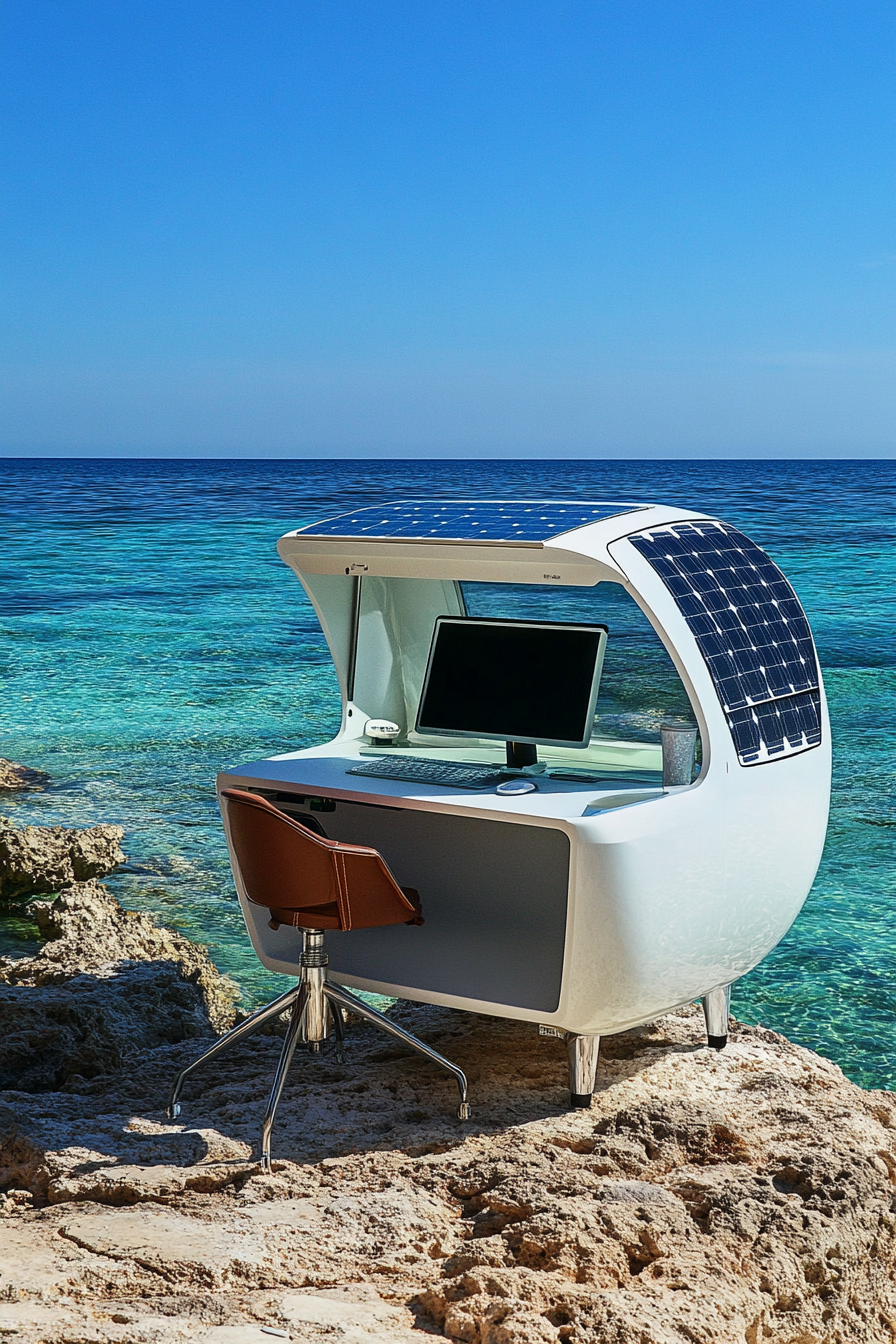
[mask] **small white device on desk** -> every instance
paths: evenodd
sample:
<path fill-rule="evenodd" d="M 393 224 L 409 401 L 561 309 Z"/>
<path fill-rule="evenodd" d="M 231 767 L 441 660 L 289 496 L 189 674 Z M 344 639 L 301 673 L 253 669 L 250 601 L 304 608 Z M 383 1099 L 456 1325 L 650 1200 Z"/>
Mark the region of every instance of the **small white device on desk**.
<path fill-rule="evenodd" d="M 703 999 L 711 1044 L 725 1044 L 730 984 L 757 964 L 785 935 L 809 892 L 824 843 L 830 787 L 830 738 L 823 685 L 809 625 L 791 586 L 769 556 L 734 527 L 692 510 L 638 503 L 401 501 L 368 507 L 286 534 L 277 547 L 314 605 L 333 658 L 342 698 L 341 728 L 331 742 L 222 771 L 217 787 L 252 790 L 331 840 L 375 848 L 401 887 L 418 891 L 425 923 L 326 933 L 330 977 L 349 987 L 533 1022 L 568 1039 L 574 1102 L 591 1100 L 599 1034 L 621 1032 L 695 998 Z M 625 643 L 599 614 L 600 594 L 625 592 L 651 624 L 679 676 L 691 715 L 652 728 L 653 741 L 602 734 L 600 690 L 604 658 L 616 657 L 616 684 L 625 683 Z M 255 951 L 269 970 L 294 974 L 301 938 L 288 924 L 274 928 L 249 898 L 235 858 L 235 880 Z M 504 584 L 527 585 L 544 599 L 544 619 L 511 620 L 468 612 L 468 592 Z M 556 589 L 582 598 L 589 619 L 555 620 Z"/>

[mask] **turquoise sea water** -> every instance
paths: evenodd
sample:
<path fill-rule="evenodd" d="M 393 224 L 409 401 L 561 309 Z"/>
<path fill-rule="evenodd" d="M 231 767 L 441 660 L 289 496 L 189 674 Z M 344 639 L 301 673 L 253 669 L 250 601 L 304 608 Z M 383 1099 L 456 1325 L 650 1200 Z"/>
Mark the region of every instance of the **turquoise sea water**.
<path fill-rule="evenodd" d="M 831 1057 L 864 1085 L 896 1087 L 896 923 L 893 792 L 894 742 L 893 465 L 885 462 L 455 462 L 6 461 L 0 463 L 0 753 L 50 771 L 54 782 L 47 792 L 4 798 L 1 810 L 19 822 L 86 824 L 105 819 L 124 825 L 129 864 L 109 881 L 125 906 L 150 911 L 210 947 L 219 965 L 237 978 L 249 1003 L 267 997 L 280 983 L 260 969 L 250 950 L 234 895 L 212 786 L 219 767 L 323 740 L 338 727 L 338 695 L 325 644 L 302 590 L 273 549 L 282 532 L 360 503 L 400 497 L 641 498 L 702 509 L 740 526 L 779 562 L 803 601 L 816 637 L 831 705 L 835 760 L 834 808 L 822 866 L 802 915 L 784 941 L 735 991 L 734 1010 L 747 1021 L 760 1021 Z M 669 687 L 650 680 L 655 652 L 645 640 L 641 685 L 614 685 L 608 666 L 608 719 L 654 721 L 668 704 Z M 27 924 L 0 920 L 0 952 L 24 953 L 32 935 Z M 620 611 L 610 635 L 636 642 L 644 636 Z M 510 606 L 530 599 L 519 589 L 504 595 Z"/>

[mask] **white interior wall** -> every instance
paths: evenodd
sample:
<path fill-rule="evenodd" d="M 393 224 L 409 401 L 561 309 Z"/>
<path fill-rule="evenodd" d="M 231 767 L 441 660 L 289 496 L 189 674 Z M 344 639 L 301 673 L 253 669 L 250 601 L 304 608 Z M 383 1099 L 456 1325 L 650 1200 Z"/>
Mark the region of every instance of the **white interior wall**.
<path fill-rule="evenodd" d="M 404 733 L 412 729 L 424 676 L 435 622 L 438 615 L 458 615 L 463 613 L 463 601 L 458 584 L 450 581 L 365 576 L 361 582 L 360 606 L 354 689 L 354 703 L 365 716 L 389 718 L 397 722 Z"/>

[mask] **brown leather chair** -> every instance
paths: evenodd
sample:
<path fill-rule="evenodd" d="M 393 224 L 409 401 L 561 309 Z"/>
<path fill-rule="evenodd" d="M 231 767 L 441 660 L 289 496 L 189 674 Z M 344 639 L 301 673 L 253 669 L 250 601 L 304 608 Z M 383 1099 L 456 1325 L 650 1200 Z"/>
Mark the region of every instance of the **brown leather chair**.
<path fill-rule="evenodd" d="M 301 928 L 349 930 L 401 924 L 423 924 L 419 895 L 413 888 L 400 888 L 378 850 L 324 838 L 259 796 L 237 789 L 226 789 L 221 794 L 228 817 L 231 842 L 236 853 L 246 894 L 253 903 L 269 908 L 273 929 L 284 923 Z"/>
<path fill-rule="evenodd" d="M 235 875 L 250 902 L 268 909 L 270 928 L 288 925 L 302 930 L 303 948 L 298 965 L 298 984 L 229 1032 L 176 1077 L 167 1114 L 174 1119 L 180 1114 L 179 1098 L 186 1078 L 195 1068 L 289 1009 L 290 1022 L 262 1126 L 262 1164 L 270 1169 L 270 1134 L 286 1078 L 300 1036 L 315 1053 L 327 1036 L 331 1016 L 337 1040 L 337 1057 L 341 1062 L 344 1033 L 343 1009 L 351 1009 L 453 1074 L 460 1092 L 459 1119 L 469 1118 L 466 1077 L 459 1068 L 346 989 L 328 979 L 324 935 L 326 929 L 347 930 L 403 924 L 420 925 L 424 922 L 418 892 L 400 887 L 378 850 L 328 839 L 259 796 L 241 789 L 226 789 L 220 794 L 235 859 Z"/>

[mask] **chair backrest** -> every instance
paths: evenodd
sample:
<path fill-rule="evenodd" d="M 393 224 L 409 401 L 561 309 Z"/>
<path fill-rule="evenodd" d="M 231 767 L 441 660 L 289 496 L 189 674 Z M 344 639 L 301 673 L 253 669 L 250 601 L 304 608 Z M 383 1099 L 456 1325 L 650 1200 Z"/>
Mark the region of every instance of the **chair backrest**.
<path fill-rule="evenodd" d="M 346 930 L 420 921 L 418 907 L 403 893 L 378 850 L 323 838 L 257 795 L 235 788 L 222 790 L 221 797 L 226 810 L 231 839 L 247 896 L 254 903 L 268 908 L 275 917 L 285 919 L 285 912 L 309 911 L 309 927 L 315 927 L 310 911 L 316 907 L 334 906 L 333 919 L 323 919 L 323 926 Z"/>

